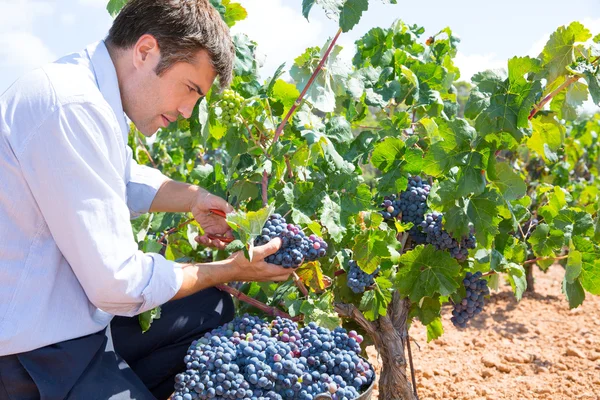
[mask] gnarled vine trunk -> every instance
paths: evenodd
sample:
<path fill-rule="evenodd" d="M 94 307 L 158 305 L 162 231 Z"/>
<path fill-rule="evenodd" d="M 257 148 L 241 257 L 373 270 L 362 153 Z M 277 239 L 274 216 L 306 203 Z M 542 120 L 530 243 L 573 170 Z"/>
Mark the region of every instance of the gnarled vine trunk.
<path fill-rule="evenodd" d="M 392 301 L 388 307 L 388 312 L 386 316 L 380 317 L 375 321 L 368 321 L 360 311 L 354 305 L 340 304 L 336 305 L 336 310 L 342 315 L 356 320 L 367 332 L 374 342 L 376 348 L 382 360 L 382 369 L 379 379 L 379 400 L 417 400 L 408 374 L 407 361 L 405 350 L 407 342 L 407 320 L 410 304 L 409 299 L 401 299 L 399 294 L 395 291 Z"/>
<path fill-rule="evenodd" d="M 526 266 L 525 264 L 526 275 L 526 279 L 527 285 L 526 292 L 533 293 L 535 292 L 534 285 L 534 279 L 533 272 L 534 264 L 527 264 Z"/>

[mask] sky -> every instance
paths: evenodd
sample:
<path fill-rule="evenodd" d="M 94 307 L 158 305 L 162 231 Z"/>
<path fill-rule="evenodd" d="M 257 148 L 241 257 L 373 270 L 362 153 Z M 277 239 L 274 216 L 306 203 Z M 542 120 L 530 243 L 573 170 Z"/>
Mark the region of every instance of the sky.
<path fill-rule="evenodd" d="M 600 0 L 504 0 L 500 2 L 489 2 L 478 0 L 441 0 L 415 1 L 399 0 L 395 6 L 374 0 L 370 0 L 369 9 L 355 28 L 341 36 L 338 43 L 344 47 L 346 56 L 350 58 L 354 41 L 376 26 L 387 28 L 397 19 L 425 27 L 425 38 L 448 26 L 461 39 L 456 60 L 464 80 L 469 80 L 474 73 L 487 69 L 505 67 L 508 59 L 514 56 L 538 56 L 552 31 L 577 19 L 595 34 L 600 34 Z M 104 38 L 113 20 L 105 9 L 107 0 L 0 0 L 0 94 L 22 74 L 71 52 L 79 51 L 91 43 Z M 308 22 L 301 14 L 302 0 L 233 0 L 242 4 L 248 11 L 248 18 L 234 26 L 233 33 L 242 32 L 257 42 L 264 61 L 260 76 L 267 79 L 283 61 L 289 67 L 293 61 L 306 47 L 323 45 L 337 31 L 337 24 L 327 18 L 319 6 L 313 6 Z"/>

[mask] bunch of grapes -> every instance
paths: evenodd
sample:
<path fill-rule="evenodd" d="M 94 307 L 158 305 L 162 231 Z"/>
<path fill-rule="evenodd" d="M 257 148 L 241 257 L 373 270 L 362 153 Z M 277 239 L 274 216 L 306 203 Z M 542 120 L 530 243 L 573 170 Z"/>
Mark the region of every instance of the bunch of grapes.
<path fill-rule="evenodd" d="M 476 247 L 476 241 L 475 236 L 471 233 L 468 237 L 464 238 L 459 242 L 455 239 L 447 232 L 443 229 L 442 220 L 444 214 L 437 212 L 426 214 L 423 221 L 420 225 L 426 236 L 426 243 L 432 244 L 439 250 L 448 250 L 452 256 L 462 263 L 468 256 L 468 249 L 472 249 Z"/>
<path fill-rule="evenodd" d="M 379 271 L 379 267 L 371 274 L 364 272 L 357 264 L 354 260 L 349 260 L 348 262 L 347 283 L 348 287 L 356 294 L 363 293 L 366 287 L 373 285 L 375 281 L 374 278 Z"/>
<path fill-rule="evenodd" d="M 220 106 L 222 110 L 222 122 L 225 126 L 229 126 L 234 123 L 239 112 L 242 106 L 244 99 L 241 95 L 231 89 L 227 89 L 223 91 L 220 103 Z"/>
<path fill-rule="evenodd" d="M 301 329 L 293 321 L 279 318 L 269 323 L 258 318 L 246 315 L 235 319 L 231 322 L 213 330 L 191 344 L 185 357 L 186 371 L 175 376 L 174 400 L 209 399 L 213 398 L 262 400 L 271 399 L 301 399 L 310 400 L 322 393 L 327 393 L 335 400 L 358 398 L 360 392 L 372 382 L 374 373 L 370 365 L 358 356 L 363 338 L 352 331 L 348 333 L 341 327 L 331 331 L 312 323 Z"/>
<path fill-rule="evenodd" d="M 267 257 L 265 261 L 288 268 L 297 268 L 305 261 L 314 261 L 318 258 L 323 257 L 326 253 L 328 245 L 319 237 L 313 234 L 307 237 L 298 226 L 292 224 L 288 224 L 285 219 L 279 214 L 272 214 L 267 221 L 262 230 L 261 235 L 256 238 L 254 244 L 258 246 L 266 244 L 272 239 L 276 237 L 280 237 L 282 241 L 281 248 L 274 254 Z"/>
<path fill-rule="evenodd" d="M 384 197 L 384 201 L 379 205 L 384 209 L 379 213 L 383 216 L 384 220 L 392 220 L 396 218 L 401 212 L 400 207 L 400 201 L 395 194 Z"/>
<path fill-rule="evenodd" d="M 488 296 L 490 293 L 486 280 L 482 278 L 482 273 L 478 271 L 474 274 L 467 272 L 465 279 L 463 281 L 463 285 L 466 290 L 466 296 L 462 299 L 460 303 L 455 304 L 452 313 L 453 317 L 451 319 L 452 322 L 456 327 L 465 328 L 467 323 L 474 315 L 478 314 L 483 310 L 484 304 L 484 296 Z"/>

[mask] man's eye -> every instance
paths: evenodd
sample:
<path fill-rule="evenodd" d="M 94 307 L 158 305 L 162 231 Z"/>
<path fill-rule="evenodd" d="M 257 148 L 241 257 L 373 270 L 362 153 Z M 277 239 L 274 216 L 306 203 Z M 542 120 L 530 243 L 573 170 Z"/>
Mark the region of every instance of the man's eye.
<path fill-rule="evenodd" d="M 190 86 L 188 84 L 188 88 L 190 92 L 195 92 L 196 90 Z"/>

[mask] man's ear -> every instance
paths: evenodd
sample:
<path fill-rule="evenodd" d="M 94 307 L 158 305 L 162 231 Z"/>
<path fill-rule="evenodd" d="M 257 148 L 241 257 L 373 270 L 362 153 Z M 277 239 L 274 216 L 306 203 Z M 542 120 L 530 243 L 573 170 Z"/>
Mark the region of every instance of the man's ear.
<path fill-rule="evenodd" d="M 135 69 L 139 70 L 154 69 L 160 59 L 160 52 L 157 40 L 152 34 L 145 34 L 141 36 L 133 47 L 132 58 L 133 65 Z"/>

